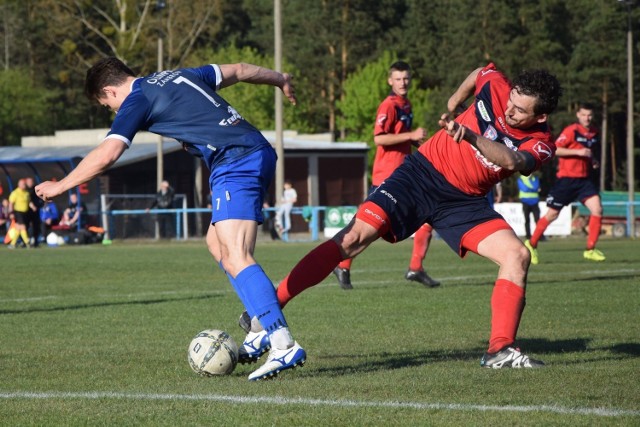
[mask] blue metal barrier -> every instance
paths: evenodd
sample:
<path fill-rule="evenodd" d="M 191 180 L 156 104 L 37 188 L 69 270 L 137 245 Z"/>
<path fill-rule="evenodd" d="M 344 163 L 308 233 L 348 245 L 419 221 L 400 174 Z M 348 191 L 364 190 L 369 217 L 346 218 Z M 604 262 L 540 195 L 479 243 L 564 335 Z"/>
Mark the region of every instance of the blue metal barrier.
<path fill-rule="evenodd" d="M 106 219 L 108 224 L 102 224 L 106 231 L 106 236 L 111 237 L 109 233 L 111 220 L 112 216 L 125 215 L 140 215 L 163 214 L 175 214 L 176 228 L 176 240 L 189 239 L 187 224 L 183 229 L 183 222 L 180 217 L 186 218 L 186 214 L 195 213 L 209 213 L 212 211 L 208 208 L 175 208 L 173 209 L 154 209 L 148 210 L 144 209 L 124 210 L 113 210 L 100 213 Z M 311 215 L 308 221 L 311 235 L 310 240 L 315 241 L 319 239 L 320 222 L 320 213 L 325 211 L 327 207 L 321 206 L 310 206 Z M 291 213 L 302 215 L 306 212 L 304 207 L 293 207 Z M 276 214 L 277 208 L 264 208 L 263 212 Z M 289 241 L 287 238 L 282 240 Z"/>

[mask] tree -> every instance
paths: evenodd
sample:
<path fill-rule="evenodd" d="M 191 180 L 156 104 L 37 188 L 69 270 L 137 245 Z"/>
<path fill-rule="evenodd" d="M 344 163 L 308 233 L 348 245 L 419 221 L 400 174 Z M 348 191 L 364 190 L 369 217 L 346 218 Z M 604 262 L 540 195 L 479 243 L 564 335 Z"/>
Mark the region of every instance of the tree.
<path fill-rule="evenodd" d="M 274 90 L 273 86 L 263 85 L 237 84 L 220 91 L 221 95 L 244 117 L 252 124 L 259 129 L 275 129 L 275 107 Z M 262 55 L 255 49 L 248 47 L 240 48 L 229 46 L 214 50 L 210 48 L 199 49 L 186 59 L 186 66 L 197 66 L 214 62 L 221 63 L 231 63 L 246 62 L 273 69 L 274 59 L 270 56 Z M 301 119 L 297 113 L 296 108 L 286 106 L 289 102 L 285 100 L 284 118 L 285 124 L 291 128 L 297 129 Z M 283 70 L 295 75 L 297 71 L 283 60 Z"/>
<path fill-rule="evenodd" d="M 54 92 L 34 84 L 25 69 L 9 69 L 0 72 L 0 145 L 20 145 L 20 138 L 24 135 L 53 133 L 52 122 L 48 120 L 52 106 L 51 100 L 55 96 Z"/>

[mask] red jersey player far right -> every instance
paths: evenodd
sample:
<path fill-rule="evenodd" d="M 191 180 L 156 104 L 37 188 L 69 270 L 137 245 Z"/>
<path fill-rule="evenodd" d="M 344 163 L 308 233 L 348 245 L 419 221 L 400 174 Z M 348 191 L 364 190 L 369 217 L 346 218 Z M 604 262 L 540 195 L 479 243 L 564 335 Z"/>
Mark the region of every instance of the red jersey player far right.
<path fill-rule="evenodd" d="M 462 257 L 470 250 L 500 265 L 491 298 L 491 330 L 488 348 L 481 360 L 481 366 L 488 368 L 534 368 L 543 366 L 542 362 L 529 358 L 516 347 L 515 338 L 525 304 L 525 288 L 530 259 L 529 251 L 502 217 L 490 207 L 485 195 L 496 183 L 517 172 L 529 174 L 553 158 L 555 147 L 547 125 L 548 115 L 556 108 L 561 91 L 560 84 L 554 76 L 543 70 L 525 71 L 511 82 L 492 64 L 469 73 L 447 104 L 450 113 L 456 112 L 467 98 L 474 95 L 474 102 L 454 121 L 445 113 L 439 122 L 441 129 L 400 165 L 364 202 L 349 225 L 306 255 L 280 284 L 277 290 L 278 300 L 282 307 L 303 290 L 321 282 L 342 260 L 356 256 L 380 237 L 392 243 L 408 238 L 424 223 L 430 223 L 450 247 Z M 410 313 L 418 317 L 422 313 Z"/>
<path fill-rule="evenodd" d="M 567 126 L 556 140 L 558 163 L 557 180 L 551 189 L 546 201 L 548 208 L 547 212 L 537 223 L 536 228 L 530 240 L 524 241 L 531 254 L 532 264 L 538 264 L 537 244 L 550 223 L 557 219 L 562 208 L 577 200 L 590 210 L 586 248 L 583 254 L 584 259 L 603 262 L 606 258 L 602 252 L 595 248 L 601 231 L 602 207 L 598 188 L 590 177 L 591 170 L 599 167 L 598 156 L 600 145 L 600 138 L 598 129 L 592 125 L 594 107 L 584 102 L 579 108 L 576 114 L 578 122 Z"/>

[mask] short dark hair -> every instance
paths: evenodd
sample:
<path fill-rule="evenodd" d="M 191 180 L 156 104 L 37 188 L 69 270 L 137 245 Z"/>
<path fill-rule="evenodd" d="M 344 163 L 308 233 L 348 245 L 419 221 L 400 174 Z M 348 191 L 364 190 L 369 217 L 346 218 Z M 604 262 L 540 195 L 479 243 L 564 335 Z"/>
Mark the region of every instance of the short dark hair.
<path fill-rule="evenodd" d="M 85 87 L 85 94 L 89 99 L 93 101 L 103 96 L 103 89 L 107 86 L 117 86 L 121 84 L 130 76 L 135 76 L 132 70 L 128 67 L 120 60 L 114 57 L 110 57 L 99 60 L 86 72 Z"/>
<path fill-rule="evenodd" d="M 556 109 L 559 99 L 562 94 L 562 88 L 556 77 L 545 70 L 530 70 L 523 72 L 512 81 L 513 87 L 519 94 L 535 97 L 537 101 L 534 107 L 534 114 L 538 115 L 543 114 L 550 114 Z"/>
<path fill-rule="evenodd" d="M 390 76 L 393 71 L 410 71 L 410 66 L 407 62 L 401 61 L 396 61 L 390 66 L 389 70 L 389 74 Z"/>
<path fill-rule="evenodd" d="M 581 110 L 581 109 L 593 111 L 595 110 L 594 104 L 587 102 L 580 102 L 578 105 L 578 109 L 577 111 Z"/>

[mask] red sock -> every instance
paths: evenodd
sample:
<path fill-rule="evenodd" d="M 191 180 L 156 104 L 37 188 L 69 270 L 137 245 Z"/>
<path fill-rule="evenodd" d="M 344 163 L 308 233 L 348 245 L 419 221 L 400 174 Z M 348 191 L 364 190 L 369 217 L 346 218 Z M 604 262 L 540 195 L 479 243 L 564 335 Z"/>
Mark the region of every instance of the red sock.
<path fill-rule="evenodd" d="M 428 224 L 423 224 L 416 232 L 414 238 L 413 249 L 409 267 L 410 270 L 415 271 L 420 271 L 424 269 L 422 264 L 427 252 L 432 235 L 432 227 Z"/>
<path fill-rule="evenodd" d="M 494 353 L 514 343 L 521 317 L 525 304 L 525 289 L 520 287 L 514 283 L 504 279 L 498 279 L 495 283 L 491 300 L 492 317 L 491 322 L 491 332 L 488 353 Z"/>
<path fill-rule="evenodd" d="M 349 258 L 340 262 L 338 265 L 339 268 L 350 270 L 353 258 Z"/>
<path fill-rule="evenodd" d="M 536 248 L 538 243 L 544 232 L 546 230 L 550 223 L 547 219 L 543 216 L 537 223 L 534 231 L 530 239 L 530 243 L 532 247 Z"/>
<path fill-rule="evenodd" d="M 602 216 L 595 216 L 591 215 L 589 220 L 588 229 L 587 246 L 587 250 L 594 249 L 600 236 L 601 228 Z"/>
<path fill-rule="evenodd" d="M 294 297 L 306 289 L 319 283 L 328 276 L 343 258 L 338 244 L 332 240 L 328 240 L 310 252 L 298 263 L 284 280 L 279 285 L 277 289 L 278 301 L 282 309 Z"/>

